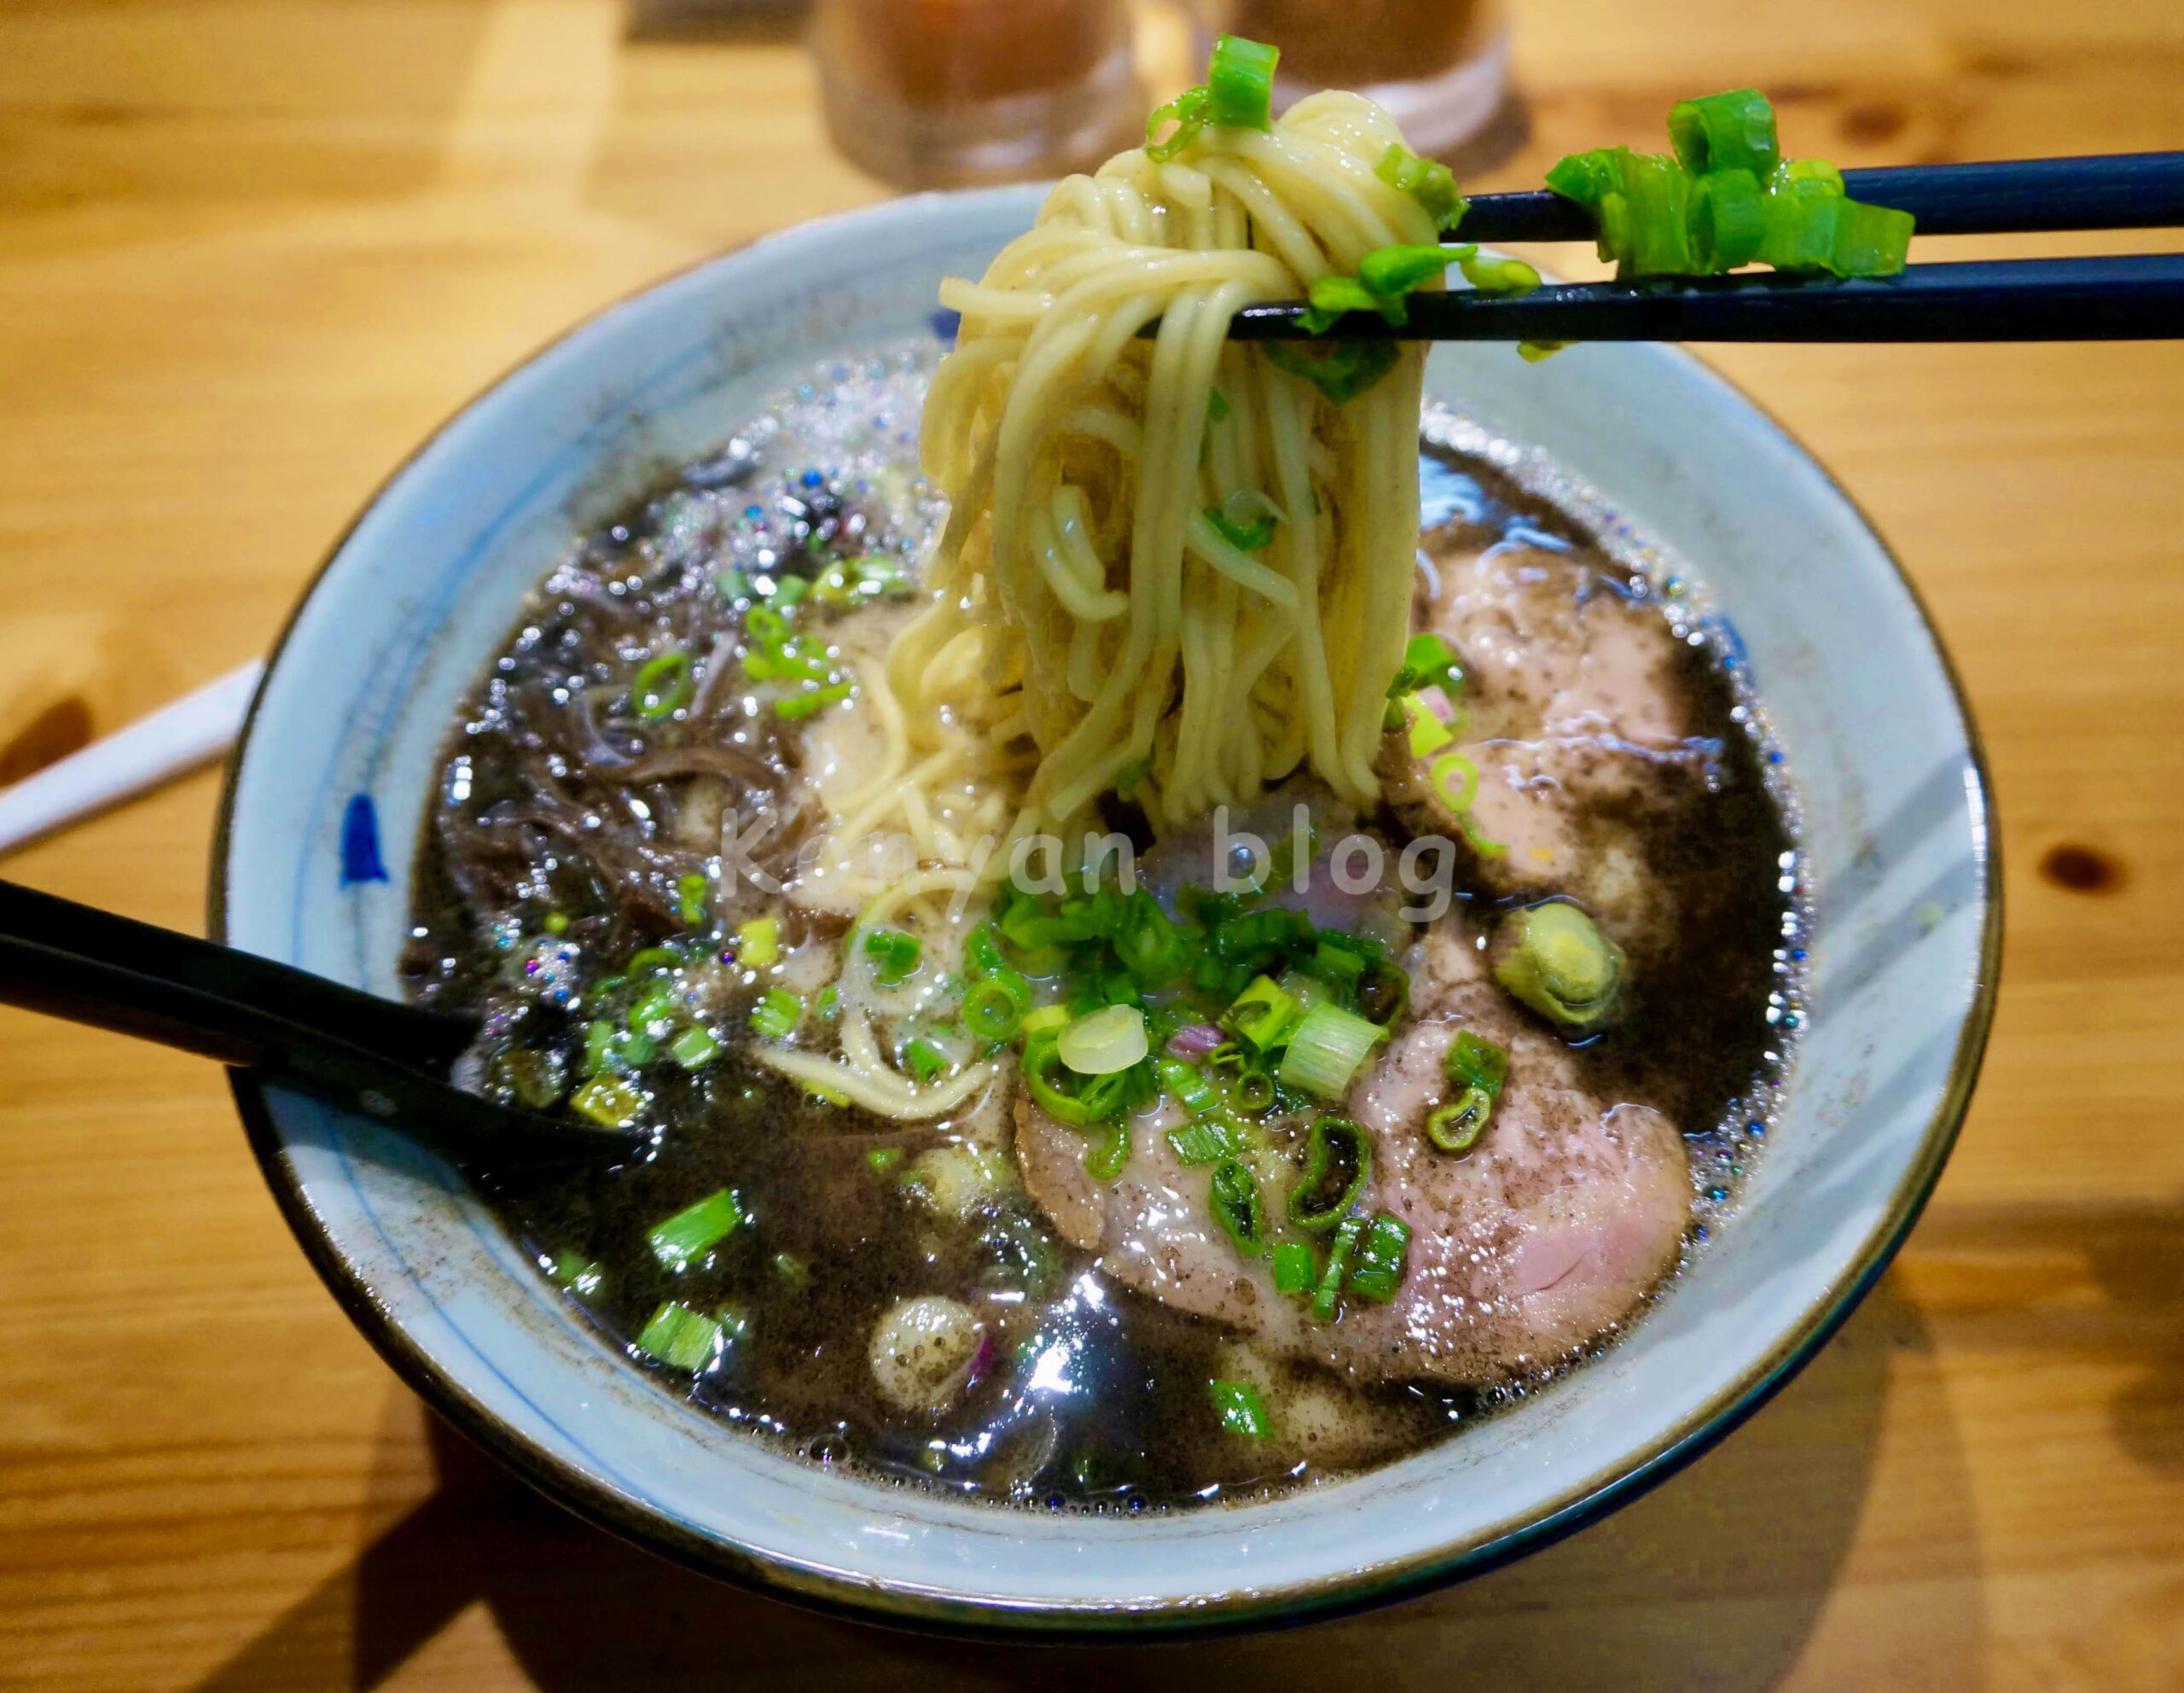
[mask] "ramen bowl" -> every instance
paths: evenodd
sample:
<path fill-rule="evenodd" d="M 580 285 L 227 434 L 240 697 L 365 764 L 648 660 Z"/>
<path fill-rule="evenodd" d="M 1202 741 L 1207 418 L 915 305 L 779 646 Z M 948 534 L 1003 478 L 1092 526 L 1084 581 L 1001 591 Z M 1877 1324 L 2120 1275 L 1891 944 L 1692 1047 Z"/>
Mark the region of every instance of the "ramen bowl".
<path fill-rule="evenodd" d="M 543 1277 L 456 1172 L 394 1127 L 241 1077 L 236 1092 L 253 1146 L 301 1243 L 344 1307 L 406 1382 L 489 1451 L 575 1513 L 694 1568 L 801 1601 L 961 1632 L 1204 1632 L 1277 1622 L 1390 1599 L 1489 1568 L 1602 1516 L 1721 1439 L 1815 1353 L 1881 1271 L 1931 1191 L 1967 1103 L 1993 1006 L 2001 914 L 1986 779 L 1966 708 L 1930 625 L 1883 543 L 1828 474 L 1750 401 L 1681 351 L 1648 345 L 1589 345 L 1534 367 L 1503 345 L 1438 347 L 1426 388 L 1490 435 L 1551 455 L 1606 528 L 1678 559 L 1722 649 L 1747 672 L 1798 797 L 1811 906 L 1809 1017 L 1740 1209 L 1641 1323 L 1606 1353 L 1440 1445 L 1374 1470 L 1264 1502 L 1123 1518 L 1003 1509 L 828 1469 L 745 1435 L 662 1390 Z M 973 274 L 1033 217 L 1036 190 L 915 197 L 789 231 L 671 279 L 582 325 L 470 404 L 396 473 L 335 549 L 282 635 L 231 767 L 215 863 L 212 930 L 230 943 L 392 998 L 410 919 L 410 861 L 449 724 L 530 591 L 578 532 L 833 357 L 953 329 L 932 302 L 944 276 Z"/>

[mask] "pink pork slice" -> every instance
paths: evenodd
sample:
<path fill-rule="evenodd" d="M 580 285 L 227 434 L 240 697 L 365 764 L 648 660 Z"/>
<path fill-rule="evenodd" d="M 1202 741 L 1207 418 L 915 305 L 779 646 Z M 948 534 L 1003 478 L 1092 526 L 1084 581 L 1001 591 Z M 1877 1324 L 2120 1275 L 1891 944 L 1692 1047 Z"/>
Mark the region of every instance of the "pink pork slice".
<path fill-rule="evenodd" d="M 1480 781 L 1469 810 L 1470 834 L 1506 849 L 1477 855 L 1477 877 L 1496 893 L 1572 893 L 1628 946 L 1667 922 L 1629 818 L 1674 803 L 1704 787 L 1711 743 L 1693 735 L 1693 703 L 1677 674 L 1676 638 L 1657 606 L 1633 600 L 1590 558 L 1505 543 L 1478 553 L 1443 542 L 1435 561 L 1438 587 L 1422 591 L 1415 611 L 1419 628 L 1444 635 L 1465 661 L 1467 723 L 1453 742 L 1423 757 L 1413 754 L 1404 730 L 1389 734 L 1380 764 L 1389 799 L 1412 829 L 1462 841 L 1467 838 L 1431 774 L 1437 759 L 1453 750 L 1472 760 Z M 1446 717 L 1448 706 L 1429 689 L 1428 703 Z"/>
<path fill-rule="evenodd" d="M 1242 1258 L 1210 1213 L 1207 1172 L 1177 1161 L 1162 1132 L 1180 1120 L 1169 1103 L 1132 1123 L 1132 1156 L 1118 1180 L 1101 1184 L 1083 1169 L 1083 1136 L 1019 1102 L 1016 1149 L 1028 1190 L 1066 1239 L 1099 1254 L 1101 1269 L 1136 1291 L 1221 1324 L 1281 1353 L 1326 1364 L 1359 1382 L 1417 1378 L 1484 1385 L 1519 1379 L 1573 1357 L 1620 1329 L 1678 1264 L 1689 1219 L 1690 1185 L 1682 1137 L 1666 1116 L 1643 1106 L 1603 1102 L 1580 1085 L 1569 1050 L 1522 1021 L 1484 974 L 1472 936 L 1451 919 L 1430 930 L 1413 963 L 1415 1018 L 1354 1091 L 1349 1110 L 1374 1143 L 1368 1207 L 1401 1217 L 1412 1230 L 1406 1277 L 1394 1300 L 1384 1306 L 1350 1297 L 1333 1324 L 1311 1322 L 1299 1300 L 1275 1291 L 1269 1260 Z M 1460 1029 L 1472 1029 L 1511 1052 L 1510 1078 L 1484 1136 L 1467 1155 L 1442 1153 L 1425 1136 L 1425 1117 L 1449 1095 L 1443 1055 Z M 1262 1183 L 1271 1210 L 1285 1197 L 1288 1176 Z"/>

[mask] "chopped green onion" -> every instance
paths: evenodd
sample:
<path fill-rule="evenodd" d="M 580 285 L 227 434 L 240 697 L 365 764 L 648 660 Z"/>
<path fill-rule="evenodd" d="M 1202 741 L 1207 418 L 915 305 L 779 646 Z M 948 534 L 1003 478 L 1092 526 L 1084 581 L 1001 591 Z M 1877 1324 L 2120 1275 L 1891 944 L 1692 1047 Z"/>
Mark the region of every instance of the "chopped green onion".
<path fill-rule="evenodd" d="M 694 1071 L 708 1065 L 722 1050 L 722 1044 L 712 1032 L 700 1026 L 693 1026 L 677 1036 L 669 1044 L 668 1050 L 677 1064 L 685 1070 Z"/>
<path fill-rule="evenodd" d="M 1209 97 L 1208 89 L 1202 85 L 1188 90 L 1176 99 L 1157 108 L 1147 117 L 1146 153 L 1157 163 L 1166 163 L 1175 159 L 1194 142 L 1205 126 Z M 1176 126 L 1165 140 L 1157 139 L 1163 126 L 1172 121 Z"/>
<path fill-rule="evenodd" d="M 1321 335 L 1345 314 L 1361 311 L 1380 313 L 1390 324 L 1400 326 L 1407 318 L 1399 297 L 1391 301 L 1380 298 L 1357 277 L 1338 274 L 1327 274 L 1314 278 L 1308 287 L 1308 307 L 1298 322 L 1310 335 Z"/>
<path fill-rule="evenodd" d="M 1521 358 L 1531 364 L 1538 364 L 1571 346 L 1571 342 L 1562 340 L 1521 340 L 1517 350 Z"/>
<path fill-rule="evenodd" d="M 1468 208 L 1468 203 L 1459 191 L 1449 166 L 1437 160 L 1426 160 L 1399 143 L 1391 144 L 1375 166 L 1375 174 L 1385 183 L 1415 199 L 1443 231 L 1455 230 Z"/>
<path fill-rule="evenodd" d="M 1568 1030 L 1589 1031 L 1610 1021 L 1619 1009 L 1625 960 L 1623 951 L 1575 905 L 1558 901 L 1519 910 L 1504 918 L 1496 938 L 1495 975 L 1502 986 L 1517 999 Z"/>
<path fill-rule="evenodd" d="M 799 997 L 785 988 L 775 987 L 763 994 L 749 1015 L 750 1027 L 763 1037 L 774 1039 L 785 1038 L 793 1033 L 799 1022 L 803 1007 Z"/>
<path fill-rule="evenodd" d="M 1474 254 L 1461 259 L 1463 274 L 1478 293 L 1500 295 L 1517 295 L 1539 288 L 1542 280 L 1536 269 L 1521 259 Z"/>
<path fill-rule="evenodd" d="M 726 1332 L 719 1323 L 677 1302 L 669 1300 L 659 1305 L 634 1342 L 640 1351 L 675 1369 L 700 1373 L 725 1351 Z"/>
<path fill-rule="evenodd" d="M 1706 273 L 1723 273 L 1752 262 L 1760 255 L 1767 229 L 1766 207 L 1760 178 L 1747 170 L 1727 169 L 1699 178 L 1691 204 L 1692 231 L 1695 258 Z"/>
<path fill-rule="evenodd" d="M 1210 1395 L 1223 1431 L 1252 1440 L 1267 1438 L 1271 1432 L 1271 1422 L 1258 1390 L 1247 1382 L 1216 1379 L 1209 1382 Z"/>
<path fill-rule="evenodd" d="M 1755 90 L 1743 89 L 1677 102 L 1670 110 L 1668 123 L 1672 145 L 1684 168 L 1696 177 L 1728 171 L 1744 171 L 1763 179 L 1772 172 L 1780 160 L 1774 112 L 1766 96 Z"/>
<path fill-rule="evenodd" d="M 1267 1248 L 1264 1211 L 1258 1183 L 1250 1168 L 1240 1160 L 1229 1158 L 1218 1164 L 1213 1172 L 1209 1190 L 1209 1202 L 1216 1218 L 1240 1252 L 1244 1256 L 1258 1256 Z"/>
<path fill-rule="evenodd" d="M 670 948 L 663 946 L 651 946 L 641 950 L 631 956 L 624 968 L 626 975 L 631 977 L 664 971 L 671 972 L 681 969 L 684 962 L 681 955 Z"/>
<path fill-rule="evenodd" d="M 640 716 L 649 720 L 665 719 L 689 701 L 694 692 L 692 657 L 686 652 L 674 652 L 653 658 L 638 670 L 632 688 L 635 707 Z"/>
<path fill-rule="evenodd" d="M 1298 342 L 1269 340 L 1258 344 L 1260 351 L 1275 369 L 1310 381 L 1332 404 L 1343 404 L 1369 390 L 1393 369 L 1402 354 L 1395 340 L 1383 338 L 1353 338 L 1333 341 Z"/>
<path fill-rule="evenodd" d="M 897 1146 L 871 1149 L 866 1155 L 866 1161 L 869 1167 L 876 1172 L 883 1173 L 900 1162 L 905 1155 L 905 1149 Z"/>
<path fill-rule="evenodd" d="M 1131 896 L 1122 922 L 1111 940 L 1117 959 L 1139 988 L 1149 992 L 1168 985 L 1188 966 L 1192 948 L 1188 936 L 1170 919 L 1149 889 L 1141 887 Z"/>
<path fill-rule="evenodd" d="M 1505 1049 L 1466 1028 L 1458 1032 L 1444 1058 L 1444 1068 L 1452 1079 L 1482 1087 L 1497 1099 L 1506 1084 L 1510 1056 Z"/>
<path fill-rule="evenodd" d="M 1114 779 L 1113 790 L 1118 798 L 1128 800 L 1139 785 L 1152 773 L 1152 760 L 1147 757 L 1134 759 L 1119 771 Z"/>
<path fill-rule="evenodd" d="M 1348 1289 L 1380 1303 L 1387 1303 L 1397 1290 L 1403 1278 L 1410 1231 L 1407 1225 L 1386 1213 L 1375 1216 L 1359 1237 L 1354 1263 L 1345 1283 Z"/>
<path fill-rule="evenodd" d="M 1628 156 L 1628 148 L 1602 148 L 1563 157 L 1545 173 L 1545 184 L 1552 191 L 1582 206 L 1596 210 L 1609 194 L 1619 191 L 1622 159 Z"/>
<path fill-rule="evenodd" d="M 1627 271 L 1636 275 L 1691 275 L 1696 266 L 1689 236 L 1691 180 L 1672 159 L 1664 155 L 1631 154 L 1626 157 L 1621 192 L 1629 207 L 1629 227 Z"/>
<path fill-rule="evenodd" d="M 832 1019 L 839 1013 L 839 989 L 834 984 L 830 983 L 822 990 L 816 1003 L 816 1014 L 823 1019 Z"/>
<path fill-rule="evenodd" d="M 1144 1014 L 1132 1005 L 1111 1005 L 1072 1021 L 1061 1029 L 1057 1038 L 1057 1054 L 1066 1068 L 1081 1075 L 1104 1076 L 1127 1070 L 1147 1056 L 1149 1043 Z"/>
<path fill-rule="evenodd" d="M 763 968 L 773 964 L 780 957 L 779 922 L 775 916 L 766 916 L 743 922 L 737 927 L 737 962 L 747 968 Z"/>
<path fill-rule="evenodd" d="M 679 877 L 677 883 L 678 915 L 685 924 L 694 926 L 703 921 L 706 913 L 706 898 L 709 889 L 709 880 L 703 872 L 692 872 Z"/>
<path fill-rule="evenodd" d="M 824 707 L 851 697 L 855 690 L 855 681 L 846 678 L 831 684 L 785 697 L 775 701 L 774 708 L 779 718 L 798 719 L 813 715 Z"/>
<path fill-rule="evenodd" d="M 1218 1102 L 1217 1093 L 1200 1070 L 1183 1059 L 1164 1056 L 1156 1062 L 1156 1073 L 1165 1091 L 1176 1099 L 1193 1117 L 1202 1116 L 1215 1108 Z"/>
<path fill-rule="evenodd" d="M 1362 976 L 1370 961 L 1362 944 L 1336 931 L 1322 931 L 1317 937 L 1310 966 L 1315 974 L 1345 987 L 1353 987 Z"/>
<path fill-rule="evenodd" d="M 1409 973 L 1388 960 L 1375 960 L 1356 989 L 1356 1011 L 1368 1021 L 1384 1030 L 1389 1029 L 1408 1008 L 1409 986 Z"/>
<path fill-rule="evenodd" d="M 1304 1172 L 1287 1196 L 1286 1209 L 1289 1222 L 1315 1233 L 1339 1225 L 1362 1196 L 1370 1181 L 1373 1161 L 1370 1143 L 1358 1126 L 1347 1119 L 1328 1117 L 1317 1120 L 1310 1130 Z"/>
<path fill-rule="evenodd" d="M 664 1036 L 674 1021 L 677 1006 L 677 994 L 671 984 L 662 980 L 651 987 L 633 1002 L 627 1014 L 627 1026 L 631 1033 L 656 1038 Z"/>
<path fill-rule="evenodd" d="M 1202 1118 L 1166 1132 L 1165 1139 L 1180 1163 L 1194 1168 L 1236 1156 L 1243 1150 L 1241 1133 L 1218 1115 Z"/>
<path fill-rule="evenodd" d="M 1358 280 L 1372 294 L 1384 298 L 1399 298 L 1441 276 L 1449 265 L 1473 250 L 1460 245 L 1438 245 L 1427 246 L 1391 245 L 1368 253 L 1359 260 Z"/>
<path fill-rule="evenodd" d="M 599 1291 L 605 1283 L 607 1274 L 601 1265 L 574 1249 L 564 1249 L 555 1255 L 550 1273 L 556 1282 L 571 1292 L 587 1297 Z"/>
<path fill-rule="evenodd" d="M 1242 552 L 1250 553 L 1260 550 L 1272 543 L 1275 525 L 1271 518 L 1261 517 L 1247 524 L 1236 522 L 1220 507 L 1206 507 L 1204 511 L 1205 518 L 1225 542 Z"/>
<path fill-rule="evenodd" d="M 1466 1085 L 1455 1099 L 1438 1108 L 1429 1114 L 1426 1126 L 1428 1137 L 1436 1147 L 1459 1155 L 1471 1149 L 1490 1120 L 1495 1101 L 1493 1096 L 1477 1084 Z"/>
<path fill-rule="evenodd" d="M 543 922 L 543 932 L 551 936 L 559 936 L 566 933 L 571 924 L 571 920 L 568 914 L 557 909 L 547 913 Z"/>
<path fill-rule="evenodd" d="M 1087 1148 L 1083 1161 L 1085 1170 L 1098 1181 L 1112 1181 L 1126 1167 L 1130 1149 L 1129 1126 L 1125 1120 L 1118 1120 L 1111 1124 L 1103 1137 Z"/>
<path fill-rule="evenodd" d="M 654 1256 L 665 1269 L 679 1273 L 706 1256 L 718 1242 L 748 1220 L 734 1191 L 724 1187 L 654 1225 L 647 1236 Z"/>
<path fill-rule="evenodd" d="M 917 1080 L 921 1083 L 927 1082 L 950 1068 L 950 1062 L 946 1053 L 932 1042 L 920 1037 L 913 1037 L 905 1043 L 903 1051 L 904 1061 Z"/>
<path fill-rule="evenodd" d="M 1387 1030 L 1375 1022 L 1331 1004 L 1322 1004 L 1306 1013 L 1290 1034 L 1279 1070 L 1280 1083 L 1333 1102 L 1346 1097 L 1356 1075 Z"/>
<path fill-rule="evenodd" d="M 1028 1041 L 1042 1033 L 1056 1033 L 1071 1021 L 1071 1014 L 1066 1005 L 1051 1004 L 1026 1012 L 1018 1033 Z"/>
<path fill-rule="evenodd" d="M 1838 276 L 1846 277 L 1895 275 L 1903 271 L 1914 225 L 1912 215 L 1899 210 L 1845 199 L 1838 212 L 1828 267 Z"/>
<path fill-rule="evenodd" d="M 587 1075 L 596 1075 L 611 1066 L 617 1055 L 616 1049 L 621 1033 L 611 1023 L 602 1020 L 595 1020 L 588 1024 L 586 1031 L 584 1066 Z"/>
<path fill-rule="evenodd" d="M 773 604 L 783 610 L 792 608 L 811 591 L 811 583 L 808 578 L 793 575 L 786 575 L 777 579 L 770 597 Z"/>
<path fill-rule="evenodd" d="M 1280 1044 L 1304 1015 L 1295 1000 L 1271 979 L 1262 974 L 1252 980 L 1229 1006 L 1222 1021 L 1257 1051 L 1263 1053 Z"/>
<path fill-rule="evenodd" d="M 1311 1302 L 1310 1312 L 1314 1319 L 1324 1322 L 1333 1318 L 1355 1247 L 1366 1225 L 1364 1218 L 1353 1216 L 1343 1219 L 1337 1229 Z"/>
<path fill-rule="evenodd" d="M 1845 200 L 1840 189 L 1819 176 L 1792 174 L 1786 167 L 1770 183 L 1764 197 L 1764 230 L 1759 256 L 1763 261 L 1781 271 L 1815 271 L 1827 268 L 1834 253 L 1838 224 Z"/>
<path fill-rule="evenodd" d="M 1263 1112 L 1275 1103 L 1277 1091 L 1275 1077 L 1264 1069 L 1253 1066 L 1248 1066 L 1237 1072 L 1228 1085 L 1228 1098 L 1239 1109 L 1255 1114 Z"/>
<path fill-rule="evenodd" d="M 780 1252 L 774 1254 L 770 1261 L 775 1271 L 791 1289 L 800 1291 L 809 1287 L 812 1276 L 808 1262 L 798 1255 L 786 1252 Z"/>
<path fill-rule="evenodd" d="M 1022 1057 L 1021 1073 L 1027 1088 L 1038 1107 L 1057 1120 L 1077 1127 L 1089 1127 L 1101 1120 L 1101 1114 L 1092 1104 L 1068 1092 L 1059 1084 L 1063 1068 L 1054 1033 L 1043 1030 L 1028 1040 Z"/>
<path fill-rule="evenodd" d="M 917 937 L 902 930 L 883 926 L 865 930 L 863 945 L 865 955 L 875 961 L 874 979 L 880 986 L 890 989 L 902 986 L 918 969 L 921 954 L 921 943 Z"/>
<path fill-rule="evenodd" d="M 1271 88 L 1279 52 L 1275 47 L 1230 34 L 1217 38 L 1208 69 L 1206 117 L 1215 125 L 1263 131 L 1271 128 Z"/>
<path fill-rule="evenodd" d="M 569 1103 L 573 1110 L 607 1127 L 620 1130 L 632 1127 L 641 1117 L 647 1097 L 622 1078 L 602 1073 L 594 1077 L 572 1096 Z"/>
<path fill-rule="evenodd" d="M 1466 683 L 1461 658 L 1443 637 L 1429 631 L 1413 636 L 1407 643 L 1403 664 L 1387 692 L 1393 700 L 1429 686 L 1439 686 L 1452 695 L 1461 691 Z"/>
<path fill-rule="evenodd" d="M 985 1041 L 1004 1042 L 1014 1037 L 1023 1022 L 1030 991 L 1022 976 L 1009 969 L 1005 978 L 1001 974 L 973 984 L 966 995 L 963 1009 L 964 1025 L 974 1037 Z M 1020 997 L 1014 984 L 1021 984 Z"/>
<path fill-rule="evenodd" d="M 1277 1293 L 1290 1294 L 1309 1291 L 1312 1287 L 1318 1272 L 1313 1248 L 1308 1242 L 1284 1242 L 1274 1247 L 1272 1263 L 1274 1282 Z"/>
<path fill-rule="evenodd" d="M 1209 390 L 1207 411 L 1209 421 L 1213 423 L 1223 422 L 1231 413 L 1231 404 L 1225 393 L 1217 385 Z"/>

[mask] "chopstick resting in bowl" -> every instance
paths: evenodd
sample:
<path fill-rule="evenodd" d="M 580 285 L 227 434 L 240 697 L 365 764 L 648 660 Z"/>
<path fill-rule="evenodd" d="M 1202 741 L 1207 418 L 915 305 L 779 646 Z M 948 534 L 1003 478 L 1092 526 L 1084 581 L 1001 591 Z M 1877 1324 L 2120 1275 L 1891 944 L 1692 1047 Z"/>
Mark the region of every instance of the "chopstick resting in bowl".
<path fill-rule="evenodd" d="M 1438 340 L 1660 340 L 1856 342 L 2080 340 L 2184 338 L 2184 255 L 2158 254 L 1914 265 L 1893 276 L 1842 280 L 1815 274 L 1761 271 L 1698 278 L 1657 277 L 1542 288 L 1519 295 L 1460 290 L 1410 294 L 1407 323 L 1397 328 L 1374 312 L 1351 311 L 1315 335 L 1299 322 L 1308 308 L 1300 300 L 1248 306 L 1234 318 L 1229 334 L 1242 340 L 1388 338 Z M 1855 170 L 1843 173 L 1845 191 L 1857 200 L 1912 213 L 1920 236 L 2184 226 L 2184 152 Z M 1461 241 L 1593 240 L 1591 212 L 1548 190 L 1485 195 L 1472 201 L 1460 226 Z"/>

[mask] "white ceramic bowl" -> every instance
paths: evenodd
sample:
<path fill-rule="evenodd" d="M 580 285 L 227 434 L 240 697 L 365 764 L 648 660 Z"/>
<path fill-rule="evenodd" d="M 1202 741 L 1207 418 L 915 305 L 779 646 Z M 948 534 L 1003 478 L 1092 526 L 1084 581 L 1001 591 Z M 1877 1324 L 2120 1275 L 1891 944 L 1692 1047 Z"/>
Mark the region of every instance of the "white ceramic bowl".
<path fill-rule="evenodd" d="M 478 1440 L 573 1510 L 692 1565 L 801 1598 L 961 1630 L 1097 1631 L 1246 1626 L 1390 1597 L 1485 1567 L 1584 1523 L 1702 1451 L 1776 1388 L 1832 1333 L 1902 1240 L 1937 1176 L 1967 1101 L 1989 1022 L 1998 957 L 1999 886 L 1984 775 L 1963 703 L 1918 603 L 1881 542 L 1830 478 L 1758 410 L 1690 358 L 1661 346 L 1595 345 L 1531 367 L 1505 346 L 1443 346 L 1433 355 L 1428 392 L 1569 466 L 1622 521 L 1679 554 L 1734 623 L 1803 799 L 1816 907 L 1810 1027 L 1742 1212 L 1654 1313 L 1610 1353 L 1510 1413 L 1385 1469 L 1275 1503 L 1127 1521 L 1003 1511 L 824 1474 L 743 1439 L 624 1364 L 537 1274 L 450 1171 L 372 1122 L 241 1079 L 237 1095 L 272 1189 L 326 1282 L 398 1373 Z M 281 641 L 232 768 L 216 870 L 212 928 L 231 943 L 392 997 L 406 922 L 408 857 L 456 705 L 578 521 L 598 518 L 658 467 L 714 444 L 821 358 L 932 328 L 938 281 L 972 274 L 1033 215 L 1033 189 L 909 199 L 793 230 L 674 278 L 604 313 L 523 366 L 455 419 L 392 478 L 336 550 Z M 367 804 L 388 879 L 371 878 Z"/>

